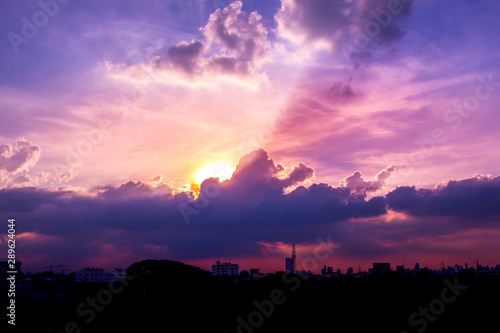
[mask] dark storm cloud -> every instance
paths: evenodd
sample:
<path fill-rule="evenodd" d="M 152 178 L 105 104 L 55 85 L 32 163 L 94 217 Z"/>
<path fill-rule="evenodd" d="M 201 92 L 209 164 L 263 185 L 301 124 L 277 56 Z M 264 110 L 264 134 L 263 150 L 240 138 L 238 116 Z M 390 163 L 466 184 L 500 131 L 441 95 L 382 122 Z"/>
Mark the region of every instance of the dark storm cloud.
<path fill-rule="evenodd" d="M 404 36 L 404 32 L 398 24 L 400 22 L 411 14 L 413 0 L 374 0 L 365 2 L 360 14 L 361 20 L 364 24 L 359 25 L 359 29 L 364 29 L 366 34 L 367 27 L 366 23 L 374 20 L 380 24 L 380 34 L 374 38 L 374 42 L 381 44 L 389 44 L 400 39 Z"/>
<path fill-rule="evenodd" d="M 300 186 L 287 195 L 283 188 L 296 185 L 314 176 L 314 170 L 301 162 L 287 173 L 283 166 L 274 162 L 264 150 L 258 150 L 242 157 L 232 178 L 222 183 L 215 179 L 209 179 L 202 183 L 199 198 L 194 201 L 192 195 L 185 193 L 172 194 L 171 188 L 166 187 L 162 189 L 140 182 L 129 182 L 118 187 L 108 186 L 91 189 L 92 196 L 84 195 L 69 191 L 51 191 L 32 188 L 4 189 L 0 191 L 1 210 L 6 213 L 16 213 L 19 219 L 25 221 L 19 228 L 18 233 L 29 232 L 72 239 L 77 243 L 98 240 L 122 246 L 135 253 L 143 253 L 148 245 L 166 246 L 169 255 L 181 258 L 207 257 L 221 255 L 253 254 L 260 246 L 257 242 L 264 240 L 274 242 L 292 239 L 294 233 L 283 228 L 288 224 L 301 232 L 296 236 L 298 242 L 314 241 L 314 234 L 318 235 L 319 230 L 330 223 L 355 217 L 376 216 L 386 213 L 383 198 L 374 198 L 368 201 L 351 194 L 349 188 L 336 188 L 323 184 L 315 184 L 308 188 Z M 198 209 L 198 213 L 191 216 L 191 223 L 187 225 L 179 209 L 181 204 Z"/>
<path fill-rule="evenodd" d="M 500 177 L 480 177 L 478 176 L 473 178 L 448 182 L 439 186 L 435 189 L 417 189 L 414 187 L 399 187 L 393 191 L 387 194 L 386 199 L 390 209 L 415 216 L 452 216 L 460 218 L 480 220 L 481 219 L 492 219 L 500 217 Z"/>
<path fill-rule="evenodd" d="M 197 199 L 185 192 L 174 194 L 168 186 L 160 187 L 138 182 L 130 182 L 117 187 L 110 186 L 94 188 L 89 196 L 66 190 L 52 191 L 33 188 L 7 188 L 0 190 L 0 210 L 19 219 L 18 234 L 29 232 L 42 237 L 55 237 L 50 246 L 44 245 L 36 250 L 48 256 L 60 256 L 65 250 L 56 244 L 67 244 L 70 239 L 76 249 L 90 252 L 89 243 L 99 247 L 103 256 L 125 253 L 137 256 L 159 256 L 180 259 L 207 258 L 258 254 L 267 243 L 314 243 L 318 236 L 331 234 L 333 241 L 341 245 L 338 254 L 363 255 L 392 252 L 393 248 L 384 246 L 384 242 L 405 241 L 409 235 L 432 236 L 454 231 L 460 228 L 476 226 L 475 220 L 500 217 L 500 178 L 479 177 L 446 183 L 432 190 L 400 187 L 383 197 L 367 198 L 367 194 L 381 187 L 395 167 L 386 167 L 372 180 L 365 180 L 356 173 L 348 178 L 338 187 L 322 184 L 313 184 L 309 187 L 299 186 L 287 194 L 284 188 L 298 184 L 313 177 L 315 171 L 301 162 L 287 173 L 282 165 L 275 163 L 264 150 L 256 150 L 242 157 L 232 178 L 221 183 L 216 179 L 208 179 L 201 184 L 200 195 Z M 405 224 L 378 223 L 386 218 L 387 208 L 423 219 L 413 219 Z M 468 221 L 465 225 L 448 221 L 445 228 L 440 226 L 442 216 L 453 216 Z M 188 225 L 179 209 L 183 205 L 197 211 L 191 217 Z M 34 251 L 34 245 L 29 245 L 26 251 Z M 429 219 L 433 220 L 433 227 L 429 228 Z M 93 248 L 92 253 L 100 252 Z M 81 257 L 89 255 L 82 252 Z"/>
<path fill-rule="evenodd" d="M 342 50 L 343 54 L 357 67 L 362 63 L 373 61 L 373 54 L 377 49 L 386 50 L 395 42 L 403 38 L 405 34 L 404 30 L 401 26 L 402 21 L 410 15 L 413 2 L 409 0 L 384 0 L 362 1 L 338 0 L 320 0 L 316 1 L 300 0 L 281 0 L 281 7 L 274 17 L 278 23 L 278 32 L 281 37 L 288 39 L 307 47 L 314 45 L 328 48 L 332 51 Z"/>
<path fill-rule="evenodd" d="M 335 47 L 344 38 L 352 37 L 353 30 L 358 30 L 365 33 L 367 23 L 373 21 L 379 24 L 380 30 L 375 39 L 379 44 L 388 43 L 400 39 L 404 33 L 397 24 L 401 19 L 406 17 L 411 13 L 412 0 L 384 0 L 362 1 L 338 0 L 320 0 L 316 1 L 300 0 L 282 0 L 281 7 L 276 16 L 281 31 L 285 36 L 295 33 L 305 36 L 305 42 L 328 41 Z"/>
<path fill-rule="evenodd" d="M 154 181 L 157 186 L 153 187 L 139 181 L 135 182 L 130 181 L 116 188 L 112 186 L 107 186 L 97 187 L 92 190 L 98 193 L 100 197 L 108 199 L 121 199 L 137 197 L 150 197 L 156 194 L 161 194 L 165 196 L 171 194 L 171 188 L 162 183 L 160 178 L 158 176 L 151 179 L 149 179 Z"/>
<path fill-rule="evenodd" d="M 0 211 L 7 213 L 30 213 L 38 209 L 42 206 L 48 204 L 54 204 L 59 202 L 67 194 L 72 193 L 68 191 L 52 191 L 30 187 L 24 187 L 22 188 L 8 188 L 0 189 Z"/>
<path fill-rule="evenodd" d="M 281 0 L 281 8 L 275 16 L 280 28 L 284 34 L 296 32 L 305 35 L 306 42 L 312 42 L 323 39 L 329 40 L 337 36 L 349 27 L 353 23 L 352 12 L 356 10 L 355 2 L 345 0 L 321 0 L 317 1 L 297 0 Z"/>

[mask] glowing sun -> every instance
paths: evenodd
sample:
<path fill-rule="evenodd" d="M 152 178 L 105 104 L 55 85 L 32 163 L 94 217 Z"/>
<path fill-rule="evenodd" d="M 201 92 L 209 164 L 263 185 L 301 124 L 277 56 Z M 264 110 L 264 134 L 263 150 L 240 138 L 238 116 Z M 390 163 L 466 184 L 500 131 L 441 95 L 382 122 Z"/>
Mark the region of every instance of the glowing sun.
<path fill-rule="evenodd" d="M 230 178 L 231 178 L 233 171 L 234 173 L 234 168 L 230 164 L 226 163 L 214 163 L 203 166 L 195 175 L 195 180 L 196 184 L 201 184 L 205 179 L 210 178 L 218 178 L 221 182 Z"/>

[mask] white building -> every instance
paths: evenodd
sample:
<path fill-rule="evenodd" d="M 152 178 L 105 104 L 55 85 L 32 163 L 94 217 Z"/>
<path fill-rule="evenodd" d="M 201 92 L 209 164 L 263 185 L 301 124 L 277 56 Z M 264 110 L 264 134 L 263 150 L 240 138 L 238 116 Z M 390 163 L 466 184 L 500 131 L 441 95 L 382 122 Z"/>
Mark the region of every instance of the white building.
<path fill-rule="evenodd" d="M 102 268 L 88 267 L 76 272 L 75 277 L 75 282 L 106 282 L 113 281 L 113 276 L 111 272 L 105 272 Z"/>
<path fill-rule="evenodd" d="M 225 263 L 220 263 L 220 261 L 216 261 L 215 265 L 212 265 L 212 276 L 219 275 L 234 276 L 238 276 L 239 267 L 237 264 Z"/>

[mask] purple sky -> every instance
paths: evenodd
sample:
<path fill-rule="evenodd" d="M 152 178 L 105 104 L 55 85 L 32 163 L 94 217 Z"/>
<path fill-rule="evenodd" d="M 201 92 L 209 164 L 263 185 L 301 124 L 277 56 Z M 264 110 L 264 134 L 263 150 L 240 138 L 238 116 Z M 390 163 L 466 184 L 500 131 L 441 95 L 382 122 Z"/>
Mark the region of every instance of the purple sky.
<path fill-rule="evenodd" d="M 176 259 L 208 268 L 215 259 L 238 262 L 241 268 L 260 267 L 265 271 L 282 270 L 292 244 L 297 243 L 299 267 L 315 254 L 319 240 L 329 239 L 334 251 L 316 264 L 345 268 L 359 265 L 366 270 L 376 260 L 411 266 L 416 262 L 436 268 L 443 259 L 448 264 L 470 262 L 479 257 L 484 264 L 499 264 L 500 170 L 500 112 L 500 50 L 498 42 L 500 5 L 497 1 L 359 0 L 206 1 L 202 0 L 84 1 L 29 1 L 4 3 L 0 18 L 1 51 L 0 67 L 0 216 L 17 218 L 18 256 L 24 267 L 37 271 L 51 264 L 71 264 L 76 271 L 83 266 L 121 267 L 146 258 Z M 6 228 L 0 242 L 6 244 Z"/>

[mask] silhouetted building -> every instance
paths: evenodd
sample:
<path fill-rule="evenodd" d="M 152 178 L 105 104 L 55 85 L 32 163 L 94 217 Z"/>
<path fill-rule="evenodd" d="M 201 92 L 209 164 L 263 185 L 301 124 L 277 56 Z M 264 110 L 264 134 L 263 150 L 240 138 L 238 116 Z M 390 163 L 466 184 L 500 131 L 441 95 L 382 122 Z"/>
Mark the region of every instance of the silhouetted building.
<path fill-rule="evenodd" d="M 75 282 L 106 282 L 113 281 L 113 276 L 111 272 L 105 272 L 102 268 L 92 267 L 87 267 L 75 273 Z"/>
<path fill-rule="evenodd" d="M 416 263 L 415 266 L 415 271 L 418 273 L 420 271 L 420 267 L 419 263 Z"/>
<path fill-rule="evenodd" d="M 250 277 L 250 275 L 248 271 L 246 270 L 242 270 L 240 273 L 240 277 L 246 279 Z"/>
<path fill-rule="evenodd" d="M 327 267 L 325 264 L 324 266 L 321 270 L 321 274 L 333 274 L 333 268 L 331 267 Z"/>
<path fill-rule="evenodd" d="M 123 268 L 113 268 L 111 272 L 111 280 L 114 281 L 119 281 L 125 278 L 126 274 L 127 274 L 127 270 Z"/>
<path fill-rule="evenodd" d="M 352 275 L 353 273 L 353 267 L 349 267 L 347 270 L 347 275 Z"/>
<path fill-rule="evenodd" d="M 292 247 L 292 257 L 290 258 L 286 258 L 286 263 L 285 261 L 286 267 L 286 272 L 289 273 L 294 273 L 296 272 L 295 265 L 296 257 L 295 244 L 293 244 Z"/>
<path fill-rule="evenodd" d="M 382 274 L 390 271 L 390 263 L 373 263 L 373 273 L 378 274 Z"/>
<path fill-rule="evenodd" d="M 253 268 L 255 269 L 250 269 L 250 275 L 260 274 L 259 273 L 259 269 L 257 268 Z"/>
<path fill-rule="evenodd" d="M 220 261 L 216 261 L 215 265 L 212 265 L 212 275 L 238 276 L 239 266 L 236 264 L 231 264 L 230 262 L 226 263 L 221 263 Z"/>
<path fill-rule="evenodd" d="M 292 258 L 286 258 L 286 272 L 289 273 L 295 273 L 294 268 L 294 262 Z"/>
<path fill-rule="evenodd" d="M 448 266 L 447 268 L 443 267 L 442 268 L 441 272 L 439 273 L 446 275 L 454 275 L 456 272 L 454 267 Z"/>

